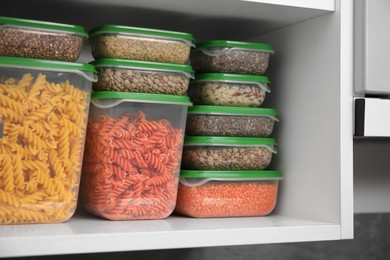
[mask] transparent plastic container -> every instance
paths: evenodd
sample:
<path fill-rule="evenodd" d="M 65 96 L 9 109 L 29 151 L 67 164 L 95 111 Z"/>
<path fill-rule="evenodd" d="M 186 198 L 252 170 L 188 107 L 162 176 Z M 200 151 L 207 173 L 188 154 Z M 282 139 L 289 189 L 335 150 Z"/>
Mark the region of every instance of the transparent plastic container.
<path fill-rule="evenodd" d="M 221 137 L 199 136 L 185 137 L 182 161 L 182 169 L 195 170 L 262 170 L 267 168 L 271 162 L 273 154 L 277 152 L 275 140 L 272 138 L 235 137 Z"/>
<path fill-rule="evenodd" d="M 53 60 L 74 62 L 79 58 L 83 44 L 88 37 L 88 35 L 83 27 L 79 26 L 41 21 L 4 17 L 0 17 L 0 56 L 5 56 Z"/>
<path fill-rule="evenodd" d="M 274 209 L 276 205 L 279 182 L 282 178 L 280 171 L 200 171 L 182 170 L 180 176 L 180 182 L 178 190 L 178 198 L 174 213 L 196 218 L 227 217 L 242 217 L 265 216 L 270 214 Z"/>
<path fill-rule="evenodd" d="M 98 59 L 91 63 L 96 67 L 98 74 L 98 81 L 93 86 L 94 90 L 116 91 L 123 92 L 135 92 L 161 94 L 180 95 L 186 94 L 188 89 L 190 79 L 193 78 L 193 72 L 192 67 L 187 65 L 163 63 L 139 61 L 118 59 Z"/>
<path fill-rule="evenodd" d="M 278 114 L 276 110 L 272 108 L 233 107 L 229 106 L 207 106 L 197 105 L 189 108 L 186 130 L 187 135 L 194 136 L 209 136 L 254 137 L 267 137 L 271 135 L 273 131 L 275 122 L 278 122 Z"/>
<path fill-rule="evenodd" d="M 77 204 L 86 130 L 90 100 L 92 81 L 96 81 L 96 72 L 93 66 L 87 64 L 20 58 L 0 57 L 0 173 L 0 224 L 14 224 L 57 223 L 66 221 L 74 214 Z"/>
<path fill-rule="evenodd" d="M 89 32 L 92 50 L 92 54 L 95 59 L 102 58 L 113 58 L 148 61 L 180 64 L 184 64 L 188 61 L 191 47 L 193 47 L 194 38 L 192 34 L 180 32 L 135 27 L 131 27 L 116 25 L 104 25 L 93 29 Z"/>
<path fill-rule="evenodd" d="M 214 40 L 212 41 L 198 43 L 195 49 L 191 53 L 191 63 L 197 73 L 225 73 L 238 74 L 263 75 L 266 71 L 268 67 L 270 54 L 274 53 L 270 45 L 265 43 L 242 42 L 236 41 Z"/>
<path fill-rule="evenodd" d="M 175 207 L 185 128 L 187 109 L 191 104 L 187 96 L 164 95 L 122 92 L 94 92 L 92 96 L 90 116 L 87 134 L 82 183 L 84 207 L 92 214 L 111 220 L 161 219 L 170 215 Z"/>
<path fill-rule="evenodd" d="M 207 73 L 203 74 L 197 74 L 195 80 L 191 81 L 188 94 L 192 102 L 196 105 L 236 106 L 247 107 L 259 107 L 264 102 L 266 95 L 270 90 L 268 86 L 269 82 L 268 78 L 265 76 L 241 75 L 233 74 L 211 73 Z"/>

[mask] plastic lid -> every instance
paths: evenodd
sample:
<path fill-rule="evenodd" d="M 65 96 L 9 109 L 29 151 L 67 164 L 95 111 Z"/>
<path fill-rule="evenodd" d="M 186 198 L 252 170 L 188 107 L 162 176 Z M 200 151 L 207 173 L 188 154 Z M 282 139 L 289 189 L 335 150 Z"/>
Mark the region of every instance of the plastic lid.
<path fill-rule="evenodd" d="M 267 170 L 261 171 L 252 170 L 232 171 L 215 171 L 195 170 L 181 170 L 180 175 L 181 178 L 191 178 L 226 179 L 283 179 L 280 171 Z"/>
<path fill-rule="evenodd" d="M 266 115 L 271 116 L 277 116 L 278 114 L 276 110 L 272 108 L 265 108 L 243 107 L 221 106 L 212 106 L 198 105 L 192 107 L 188 109 L 188 113 L 191 114 L 217 114 L 222 115 L 220 114 L 233 115 L 243 115 L 262 116 Z"/>
<path fill-rule="evenodd" d="M 134 102 L 156 103 L 167 104 L 177 104 L 191 106 L 192 104 L 188 96 L 171 95 L 161 94 L 138 93 L 130 92 L 122 92 L 100 91 L 92 92 L 91 97 L 93 99 L 118 99 L 122 101 L 124 100 Z"/>
<path fill-rule="evenodd" d="M 119 33 L 138 34 L 156 36 L 160 37 L 169 38 L 179 39 L 191 42 L 191 43 L 195 41 L 195 40 L 192 34 L 188 33 L 179 32 L 153 29 L 148 28 L 132 27 L 117 25 L 103 25 L 92 29 L 89 33 L 91 37 L 92 37 L 98 34 L 105 33 Z"/>
<path fill-rule="evenodd" d="M 235 74 L 214 73 L 206 73 L 202 74 L 197 74 L 195 80 L 191 81 L 194 83 L 202 81 L 239 81 L 252 82 L 269 83 L 268 77 L 266 76 L 247 75 Z"/>
<path fill-rule="evenodd" d="M 201 145 L 199 144 L 206 145 L 204 144 L 211 145 L 252 145 L 250 146 L 257 145 L 275 145 L 276 143 L 274 139 L 272 138 L 263 138 L 241 137 L 225 137 L 203 136 L 187 136 L 184 140 L 184 144 L 187 145 Z"/>
<path fill-rule="evenodd" d="M 162 70 L 177 71 L 189 73 L 194 73 L 194 72 L 191 66 L 187 65 L 176 64 L 168 63 L 153 62 L 143 61 L 128 60 L 122 59 L 105 58 L 101 59 L 98 59 L 90 63 L 92 64 L 96 67 L 105 67 L 109 66 L 126 67 L 132 67 L 152 69 L 158 70 Z"/>
<path fill-rule="evenodd" d="M 97 73 L 94 66 L 89 64 L 76 63 L 70 62 L 47 60 L 34 59 L 26 58 L 8 57 L 0 56 L 0 67 L 8 67 L 41 69 L 42 68 L 53 71 L 59 71 L 63 70 L 68 71 L 74 71 L 75 73 L 79 73 L 87 79 L 92 81 L 96 81 L 96 75 Z M 92 73 L 93 76 L 87 74 L 85 73 Z"/>
<path fill-rule="evenodd" d="M 81 35 L 84 37 L 88 37 L 88 35 L 84 28 L 80 26 L 66 24 L 49 22 L 24 19 L 16 18 L 4 17 L 0 17 L 0 24 L 14 25 L 18 26 L 31 27 L 44 29 L 49 30 L 53 30 L 64 31 L 73 33 Z"/>
<path fill-rule="evenodd" d="M 208 48 L 222 47 L 235 48 L 248 49 L 265 51 L 268 52 L 273 52 L 273 51 L 270 44 L 263 43 L 243 42 L 236 41 L 218 40 L 211 40 L 213 41 L 209 41 L 198 43 L 197 44 L 197 48 L 195 49 Z"/>

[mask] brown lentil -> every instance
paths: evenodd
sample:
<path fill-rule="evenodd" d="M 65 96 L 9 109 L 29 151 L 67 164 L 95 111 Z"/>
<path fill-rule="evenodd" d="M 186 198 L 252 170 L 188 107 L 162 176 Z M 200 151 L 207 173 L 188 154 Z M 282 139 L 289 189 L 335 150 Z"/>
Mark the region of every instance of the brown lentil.
<path fill-rule="evenodd" d="M 215 55 L 209 55 L 200 50 L 192 52 L 191 57 L 192 66 L 197 73 L 214 72 L 222 73 L 245 74 L 261 75 L 264 74 L 268 67 L 269 59 L 269 52 L 257 51 L 252 51 L 241 49 L 234 49 L 226 50 L 226 48 L 215 48 L 206 49 L 210 53 L 215 53 Z"/>
<path fill-rule="evenodd" d="M 245 84 L 222 82 L 206 82 L 202 83 L 198 83 L 190 86 L 189 90 L 188 95 L 193 103 L 197 105 L 215 105 L 230 106 L 253 107 L 259 107 L 263 102 L 265 98 L 266 91 L 255 85 L 251 84 Z"/>
<path fill-rule="evenodd" d="M 56 32 L 51 32 L 49 33 L 35 30 L 31 30 L 16 28 L 18 29 L 5 27 L 6 28 L 0 28 L 0 56 L 8 56 L 30 58 L 53 60 L 68 61 L 73 62 L 77 60 L 80 54 L 82 46 L 84 41 L 82 36 Z"/>
<path fill-rule="evenodd" d="M 182 169 L 205 170 L 262 170 L 268 167 L 272 158 L 272 151 L 267 146 L 248 147 L 204 146 L 184 146 L 182 158 Z"/>
<path fill-rule="evenodd" d="M 189 83 L 189 78 L 179 73 L 163 72 L 143 70 L 138 70 L 112 67 L 114 68 L 97 68 L 98 74 L 98 81 L 93 84 L 94 90 L 105 90 L 127 92 L 135 92 L 152 93 L 163 94 L 184 95 L 187 91 Z"/>
<path fill-rule="evenodd" d="M 201 114 L 188 114 L 186 128 L 186 133 L 191 136 L 236 136 L 259 137 L 268 137 L 272 133 L 274 125 L 274 119 L 266 116 L 245 116 L 223 115 Z"/>
<path fill-rule="evenodd" d="M 91 39 L 93 58 L 113 58 L 160 62 L 182 64 L 186 63 L 189 57 L 191 46 L 185 42 L 152 38 L 144 38 L 135 36 L 123 35 L 100 35 Z"/>
<path fill-rule="evenodd" d="M 177 202 L 175 210 L 175 213 L 197 218 L 214 217 L 229 217 L 252 216 L 264 216 L 270 214 L 276 205 L 278 185 L 278 181 L 212 181 L 200 186 L 194 187 L 189 187 L 179 183 Z"/>

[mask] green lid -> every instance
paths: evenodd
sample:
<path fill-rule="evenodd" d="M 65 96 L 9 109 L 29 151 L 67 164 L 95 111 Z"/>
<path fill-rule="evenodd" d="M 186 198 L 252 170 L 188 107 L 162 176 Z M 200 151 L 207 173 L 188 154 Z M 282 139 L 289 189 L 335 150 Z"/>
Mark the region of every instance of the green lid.
<path fill-rule="evenodd" d="M 92 29 L 89 33 L 90 37 L 96 36 L 96 35 L 104 33 L 121 33 L 130 34 L 145 35 L 177 39 L 187 41 L 191 43 L 195 41 L 193 35 L 189 33 L 185 33 L 181 32 L 171 31 L 152 29 L 148 28 L 132 27 L 117 25 L 103 25 Z"/>
<path fill-rule="evenodd" d="M 251 170 L 223 171 L 217 171 L 195 170 L 181 170 L 180 175 L 181 178 L 197 178 L 220 179 L 282 179 L 281 171 L 266 170 L 262 171 Z"/>
<path fill-rule="evenodd" d="M 21 68 L 25 67 L 32 68 L 36 68 L 38 69 L 43 68 L 51 70 L 68 70 L 81 71 L 93 73 L 96 73 L 95 67 L 93 65 L 87 64 L 69 62 L 49 60 L 44 60 L 25 58 L 10 57 L 0 56 L 0 66 L 5 67 L 14 67 Z"/>
<path fill-rule="evenodd" d="M 264 138 L 242 137 L 224 137 L 204 136 L 187 136 L 184 140 L 184 145 L 247 145 L 251 146 L 260 145 L 267 145 L 272 146 L 276 144 L 275 140 L 272 138 Z"/>
<path fill-rule="evenodd" d="M 272 108 L 265 108 L 243 107 L 221 106 L 214 106 L 198 105 L 189 108 L 188 111 L 189 114 L 207 114 L 230 115 L 241 115 L 262 116 L 266 115 L 269 116 L 277 116 L 278 114 L 276 110 Z"/>
<path fill-rule="evenodd" d="M 80 26 L 58 23 L 49 22 L 24 19 L 5 17 L 0 17 L 0 24 L 5 25 L 12 25 L 16 26 L 29 27 L 42 29 L 49 30 L 64 31 L 70 33 L 78 34 L 84 37 L 88 37 L 88 35 L 84 28 Z"/>
<path fill-rule="evenodd" d="M 213 41 L 209 41 L 198 43 L 197 44 L 197 48 L 195 49 L 210 48 L 221 47 L 236 48 L 247 49 L 263 51 L 268 52 L 272 52 L 273 54 L 273 51 L 270 44 L 263 43 L 243 42 L 236 41 L 218 40 L 211 40 Z"/>
<path fill-rule="evenodd" d="M 133 60 L 118 59 L 110 58 L 101 58 L 103 59 L 98 59 L 90 63 L 92 64 L 96 67 L 133 67 L 145 69 L 171 71 L 189 73 L 191 74 L 194 73 L 191 66 L 187 65 L 167 63 L 153 62 Z"/>
<path fill-rule="evenodd" d="M 191 106 L 192 104 L 188 96 L 171 95 L 161 94 L 136 93 L 132 92 L 122 92 L 100 91 L 92 92 L 91 97 L 93 99 L 126 99 L 127 101 L 138 102 L 152 103 L 171 104 L 177 104 Z"/>
<path fill-rule="evenodd" d="M 237 82 L 238 81 L 262 83 L 269 83 L 268 77 L 266 76 L 246 75 L 238 74 L 234 74 L 214 73 L 206 73 L 202 74 L 197 74 L 195 80 L 192 81 L 192 83 L 195 83 L 203 81 L 233 81 Z"/>

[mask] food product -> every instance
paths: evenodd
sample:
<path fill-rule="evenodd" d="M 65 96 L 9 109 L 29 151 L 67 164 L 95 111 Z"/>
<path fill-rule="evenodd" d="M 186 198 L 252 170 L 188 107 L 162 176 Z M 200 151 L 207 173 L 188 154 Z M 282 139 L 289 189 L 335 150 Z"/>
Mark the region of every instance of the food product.
<path fill-rule="evenodd" d="M 270 92 L 267 84 L 269 83 L 268 78 L 264 76 L 243 75 L 231 74 L 209 73 L 205 74 L 200 74 L 196 75 L 196 79 L 192 81 L 189 89 L 188 94 L 195 105 L 211 105 L 232 106 L 255 107 L 260 107 L 266 97 L 266 92 Z"/>
<path fill-rule="evenodd" d="M 280 172 L 274 171 L 186 171 L 182 170 L 181 175 L 176 206 L 175 213 L 197 218 L 216 217 L 266 216 L 270 214 L 275 207 L 277 200 L 278 185 L 281 178 Z"/>
<path fill-rule="evenodd" d="M 85 170 L 83 174 L 84 192 L 84 202 L 87 209 L 94 214 L 113 220 L 146 219 L 155 219 L 167 217 L 173 211 L 176 200 L 179 169 L 180 165 L 183 135 L 182 129 L 173 128 L 168 120 L 147 120 L 142 111 L 136 116 L 129 114 L 125 114 L 118 116 L 103 116 L 97 121 L 90 119 L 88 126 L 88 131 L 86 143 Z"/>
<path fill-rule="evenodd" d="M 105 90 L 127 92 L 137 92 L 163 94 L 184 95 L 187 91 L 189 83 L 189 80 L 192 76 L 192 69 L 190 66 L 182 65 L 158 63 L 120 60 L 116 59 L 103 59 L 92 62 L 97 68 L 99 75 L 99 79 L 94 85 L 94 90 Z"/>
<path fill-rule="evenodd" d="M 183 169 L 206 170 L 262 170 L 268 167 L 272 159 L 272 155 L 277 152 L 274 148 L 275 142 L 273 138 L 229 137 L 218 137 L 199 136 L 195 137 L 186 137 L 183 150 L 182 167 Z"/>
<path fill-rule="evenodd" d="M 261 75 L 265 73 L 269 64 L 269 55 L 274 52 L 269 44 L 229 41 L 216 40 L 214 41 L 208 41 L 197 44 L 197 48 L 191 53 L 191 63 L 197 73 L 209 73 L 213 72 L 220 73 L 245 74 L 254 75 Z"/>
<path fill-rule="evenodd" d="M 79 181 L 79 176 L 81 169 L 84 140 L 90 93 L 72 85 L 68 81 L 56 83 L 48 81 L 45 74 L 39 74 L 35 79 L 30 73 L 26 73 L 21 79 L 9 78 L 0 82 L 0 117 L 3 122 L 3 135 L 0 140 L 0 224 L 49 223 L 66 221 L 73 213 L 76 207 Z"/>
<path fill-rule="evenodd" d="M 192 34 L 171 31 L 159 30 L 144 28 L 130 27 L 114 25 L 105 25 L 92 29 L 90 34 L 93 58 L 114 58 L 135 60 L 161 62 L 180 64 L 185 64 L 189 57 L 191 47 L 194 40 Z"/>
<path fill-rule="evenodd" d="M 77 26 L 28 20 L 12 18 L 0 17 L 0 56 L 6 56 L 30 58 L 67 61 L 76 61 L 80 55 L 84 40 L 87 36 L 87 35 L 83 27 Z"/>
<path fill-rule="evenodd" d="M 230 136 L 263 137 L 267 137 L 272 133 L 274 126 L 274 122 L 277 121 L 277 113 L 275 109 L 263 108 L 249 108 L 239 107 L 217 106 L 194 106 L 189 109 L 186 128 L 186 133 L 191 136 Z"/>
<path fill-rule="evenodd" d="M 91 108 L 89 115 L 89 119 L 83 176 L 84 205 L 88 211 L 95 215 L 112 220 L 159 219 L 167 217 L 173 210 L 176 200 L 185 124 L 188 106 L 191 105 L 187 96 L 169 95 L 123 92 L 113 92 L 104 91 L 92 93 Z"/>

